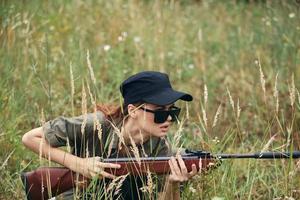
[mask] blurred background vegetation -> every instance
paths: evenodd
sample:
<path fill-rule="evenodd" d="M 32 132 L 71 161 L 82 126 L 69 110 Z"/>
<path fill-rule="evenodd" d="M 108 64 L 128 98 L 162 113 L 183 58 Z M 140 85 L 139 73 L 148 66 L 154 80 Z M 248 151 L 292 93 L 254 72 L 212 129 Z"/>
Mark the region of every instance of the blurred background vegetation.
<path fill-rule="evenodd" d="M 149 0 L 105 1 L 95 0 L 37 1 L 1 0 L 0 5 L 0 120 L 0 199 L 25 199 L 20 178 L 20 172 L 37 168 L 41 163 L 36 155 L 24 148 L 21 142 L 22 135 L 43 122 L 60 115 L 68 116 L 81 114 L 81 88 L 83 84 L 89 85 L 92 93 L 96 95 L 98 103 L 120 103 L 118 87 L 122 80 L 134 73 L 144 70 L 156 70 L 168 73 L 175 88 L 192 93 L 195 99 L 187 108 L 182 118 L 185 119 L 184 130 L 180 132 L 180 140 L 184 147 L 204 149 L 214 152 L 256 152 L 262 150 L 285 151 L 300 149 L 299 130 L 299 119 L 300 97 L 298 93 L 300 72 L 300 5 L 298 1 L 244 0 L 227 1 L 223 0 L 173 0 L 167 1 Z M 183 199 L 300 199 L 300 163 L 290 160 L 281 161 L 227 160 L 218 168 L 206 175 L 194 179 L 184 188 Z M 90 61 L 96 80 L 92 79 L 88 61 Z M 72 94 L 71 79 L 75 86 L 74 97 Z"/>

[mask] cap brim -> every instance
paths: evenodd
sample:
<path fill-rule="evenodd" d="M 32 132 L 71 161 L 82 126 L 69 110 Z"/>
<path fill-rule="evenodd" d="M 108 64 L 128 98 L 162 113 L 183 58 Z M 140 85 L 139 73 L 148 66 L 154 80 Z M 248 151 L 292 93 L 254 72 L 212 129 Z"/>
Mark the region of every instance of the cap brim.
<path fill-rule="evenodd" d="M 172 88 L 167 88 L 169 89 L 162 90 L 161 92 L 154 94 L 151 95 L 151 97 L 144 97 L 143 100 L 145 103 L 149 103 L 157 105 L 166 105 L 171 104 L 175 102 L 180 99 L 186 101 L 192 101 L 193 99 L 193 97 L 189 94 L 173 90 Z"/>

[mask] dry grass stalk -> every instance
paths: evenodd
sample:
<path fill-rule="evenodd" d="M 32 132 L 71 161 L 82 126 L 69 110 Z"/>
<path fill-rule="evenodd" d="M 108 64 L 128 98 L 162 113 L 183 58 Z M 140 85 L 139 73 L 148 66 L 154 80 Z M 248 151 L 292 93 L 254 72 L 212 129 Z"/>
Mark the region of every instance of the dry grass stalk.
<path fill-rule="evenodd" d="M 208 100 L 208 91 L 206 83 L 204 86 L 204 103 L 205 107 L 206 107 Z"/>
<path fill-rule="evenodd" d="M 292 78 L 291 85 L 289 85 L 289 91 L 290 103 L 293 108 L 294 106 L 296 95 L 295 96 L 296 90 L 294 80 L 294 75 L 292 75 Z"/>
<path fill-rule="evenodd" d="M 119 195 L 117 194 L 120 192 L 120 188 L 122 185 L 124 181 L 128 175 L 127 173 L 126 175 L 118 176 L 117 178 L 113 179 L 111 183 L 109 185 L 106 190 L 106 193 L 109 194 L 111 192 L 113 192 L 113 196 Z"/>
<path fill-rule="evenodd" d="M 71 148 L 69 138 L 67 136 L 66 141 L 67 139 L 66 145 L 68 154 L 69 153 L 71 153 Z"/>
<path fill-rule="evenodd" d="M 112 149 L 114 142 L 115 138 L 114 134 L 112 134 L 112 138 L 109 145 L 108 150 L 108 157 L 111 155 Z"/>
<path fill-rule="evenodd" d="M 88 142 L 85 150 L 86 151 L 86 155 L 85 155 L 87 158 L 90 157 L 89 149 L 89 145 L 88 147 L 89 143 Z"/>
<path fill-rule="evenodd" d="M 278 81 L 278 74 L 277 72 L 275 80 L 274 89 L 273 96 L 275 97 L 276 101 L 276 113 L 278 116 L 279 108 L 279 95 L 277 83 Z"/>
<path fill-rule="evenodd" d="M 43 155 L 42 148 L 44 144 L 45 136 L 46 135 L 42 134 L 42 139 L 39 145 L 39 161 L 41 165 Z M 43 109 L 42 107 L 41 114 L 40 123 L 42 127 L 45 123 L 45 118 Z M 50 157 L 50 152 L 49 154 L 49 159 Z M 50 158 L 49 161 L 50 163 Z"/>
<path fill-rule="evenodd" d="M 264 146 L 261 151 L 262 152 L 268 151 L 268 150 L 270 146 L 276 139 L 277 134 L 276 134 L 272 136 L 269 140 Z"/>
<path fill-rule="evenodd" d="M 220 104 L 218 108 L 214 117 L 214 119 L 212 127 L 214 128 L 216 126 L 220 113 L 221 115 L 222 109 L 222 105 Z"/>
<path fill-rule="evenodd" d="M 87 83 L 88 92 L 92 103 L 94 108 L 92 109 L 94 110 L 93 115 L 93 128 L 94 132 L 97 130 L 98 137 L 100 142 L 102 141 L 102 126 L 97 116 L 97 105 L 94 97 L 93 96 L 93 95 L 88 84 Z"/>
<path fill-rule="evenodd" d="M 0 168 L 0 170 L 5 170 L 3 169 L 7 166 L 8 162 L 8 161 L 15 151 L 15 149 L 10 152 L 10 153 L 5 159 L 2 164 Z"/>
<path fill-rule="evenodd" d="M 71 92 L 71 102 L 72 116 L 74 116 L 74 101 L 75 89 L 74 78 L 72 66 L 72 63 L 70 63 L 70 76 Z"/>
<path fill-rule="evenodd" d="M 258 58 L 257 63 L 259 67 L 260 75 L 260 79 L 261 85 L 264 95 L 264 100 L 266 103 L 266 89 L 265 85 L 266 83 L 265 78 L 261 65 L 260 61 Z"/>
<path fill-rule="evenodd" d="M 134 156 L 136 159 L 139 165 L 141 165 L 141 161 L 139 151 L 133 139 L 129 133 L 129 137 L 131 145 L 130 150 L 133 152 Z"/>
<path fill-rule="evenodd" d="M 98 107 L 96 107 L 96 102 L 94 97 L 89 86 L 88 82 L 86 83 L 87 85 L 87 87 L 90 98 L 92 103 L 94 107 L 94 109 Z"/>
<path fill-rule="evenodd" d="M 73 74 L 72 63 L 70 63 L 70 75 L 71 89 L 71 93 L 72 101 L 75 93 L 74 75 Z"/>
<path fill-rule="evenodd" d="M 46 123 L 43 107 L 41 111 L 41 114 L 40 123 L 42 127 L 45 123 L 45 121 Z"/>
<path fill-rule="evenodd" d="M 203 38 L 202 30 L 203 29 L 199 28 L 197 36 L 199 37 L 197 37 L 199 42 L 202 42 Z"/>
<path fill-rule="evenodd" d="M 141 145 L 143 157 L 148 157 L 148 156 L 145 151 L 144 146 L 145 145 Z M 143 136 L 142 135 L 141 131 L 139 132 L 141 140 L 141 144 L 144 144 Z"/>
<path fill-rule="evenodd" d="M 237 119 L 238 121 L 240 117 L 241 109 L 239 104 L 239 100 L 238 98 L 237 105 Z"/>
<path fill-rule="evenodd" d="M 90 61 L 90 57 L 89 50 L 87 50 L 87 63 L 91 78 L 91 80 L 92 80 L 94 85 L 96 85 L 96 80 L 92 66 Z"/>
<path fill-rule="evenodd" d="M 87 98 L 85 89 L 84 82 L 81 84 L 83 84 L 82 89 L 82 109 L 83 121 L 81 127 L 81 133 L 84 134 L 87 121 Z"/>
<path fill-rule="evenodd" d="M 205 108 L 202 108 L 202 116 L 205 126 L 206 130 L 207 128 L 207 117 Z"/>
<path fill-rule="evenodd" d="M 298 103 L 300 106 L 300 94 L 298 89 L 296 89 L 298 99 Z"/>
<path fill-rule="evenodd" d="M 183 130 L 183 123 L 184 125 L 183 121 L 185 120 L 183 120 L 179 123 L 179 127 L 174 136 L 174 141 L 175 145 L 174 143 L 174 148 L 177 148 L 179 145 L 181 136 L 183 135 L 181 134 Z"/>
<path fill-rule="evenodd" d="M 290 172 L 289 173 L 289 178 L 294 178 L 294 177 L 298 171 L 299 173 L 300 171 L 300 160 L 298 161 L 297 161 L 295 169 Z"/>
<path fill-rule="evenodd" d="M 140 188 L 141 191 L 145 193 L 148 193 L 149 195 L 149 197 L 147 198 L 152 199 L 153 199 L 153 192 L 154 186 L 150 170 L 148 168 L 147 170 L 147 183 L 144 187 Z"/>
<path fill-rule="evenodd" d="M 109 121 L 109 122 L 113 129 L 115 134 L 119 137 L 119 147 L 120 149 L 122 143 L 123 144 L 125 145 L 124 137 L 123 136 L 120 130 L 120 129 L 117 128 L 115 124 Z"/>
<path fill-rule="evenodd" d="M 227 92 L 229 97 L 230 105 L 231 105 L 233 110 L 235 110 L 235 105 L 232 97 L 229 89 L 228 88 L 227 86 Z"/>
<path fill-rule="evenodd" d="M 188 105 L 189 105 L 186 101 L 185 106 L 186 104 L 186 119 L 189 119 L 189 109 Z"/>
<path fill-rule="evenodd" d="M 51 185 L 50 174 L 49 170 L 46 174 L 46 178 L 47 192 L 50 198 L 52 196 Z"/>

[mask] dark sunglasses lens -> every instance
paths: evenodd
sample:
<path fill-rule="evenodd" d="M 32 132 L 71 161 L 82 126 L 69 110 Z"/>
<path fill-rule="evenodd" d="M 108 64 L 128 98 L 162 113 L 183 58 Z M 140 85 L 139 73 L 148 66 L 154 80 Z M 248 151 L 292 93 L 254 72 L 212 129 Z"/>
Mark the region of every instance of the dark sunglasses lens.
<path fill-rule="evenodd" d="M 171 121 L 173 122 L 177 120 L 180 112 L 180 108 L 176 108 L 176 109 L 168 111 L 155 111 L 154 120 L 155 123 L 163 123 L 167 120 L 169 115 L 173 118 L 172 119 Z"/>
<path fill-rule="evenodd" d="M 178 120 L 179 118 L 178 117 L 180 113 L 180 108 L 179 108 L 169 111 L 172 118 L 171 122 L 172 121 L 173 122 Z"/>
<path fill-rule="evenodd" d="M 155 111 L 154 116 L 154 122 L 157 123 L 164 123 L 167 119 L 169 115 L 169 111 Z"/>

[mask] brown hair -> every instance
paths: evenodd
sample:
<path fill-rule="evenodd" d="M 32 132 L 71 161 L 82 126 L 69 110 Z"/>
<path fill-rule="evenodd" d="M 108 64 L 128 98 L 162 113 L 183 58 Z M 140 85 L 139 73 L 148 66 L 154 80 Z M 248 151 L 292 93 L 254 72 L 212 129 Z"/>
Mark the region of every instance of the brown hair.
<path fill-rule="evenodd" d="M 128 114 L 127 105 L 125 108 L 125 105 L 119 106 L 112 104 L 98 104 L 97 106 L 97 110 L 102 112 L 104 114 L 106 118 L 112 121 L 118 120 L 117 121 L 124 119 L 123 118 Z"/>
<path fill-rule="evenodd" d="M 128 107 L 127 105 L 123 103 L 123 105 L 107 104 L 98 104 L 97 106 L 97 110 L 102 112 L 107 119 L 111 121 L 118 122 L 122 121 L 128 114 Z M 143 103 L 136 103 L 132 105 L 139 106 Z"/>

